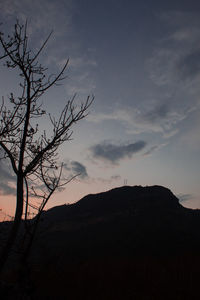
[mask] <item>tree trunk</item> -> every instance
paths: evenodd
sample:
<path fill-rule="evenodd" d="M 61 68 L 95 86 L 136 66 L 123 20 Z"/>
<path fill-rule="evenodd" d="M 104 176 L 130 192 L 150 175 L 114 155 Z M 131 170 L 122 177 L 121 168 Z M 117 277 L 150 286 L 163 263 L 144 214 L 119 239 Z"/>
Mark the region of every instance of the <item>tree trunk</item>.
<path fill-rule="evenodd" d="M 7 260 L 12 247 L 13 247 L 16 240 L 17 235 L 19 230 L 23 212 L 23 175 L 19 174 L 18 173 L 17 182 L 17 199 L 15 215 L 13 224 L 7 241 L 5 246 L 3 248 L 0 257 L 0 272 L 1 272 Z"/>

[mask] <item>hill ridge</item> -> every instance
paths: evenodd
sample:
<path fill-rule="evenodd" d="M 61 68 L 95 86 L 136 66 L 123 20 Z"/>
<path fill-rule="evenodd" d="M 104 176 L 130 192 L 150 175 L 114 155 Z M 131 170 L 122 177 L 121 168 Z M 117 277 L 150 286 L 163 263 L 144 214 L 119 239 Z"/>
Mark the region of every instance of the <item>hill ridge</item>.
<path fill-rule="evenodd" d="M 141 209 L 145 210 L 146 209 L 151 210 L 156 209 L 156 210 L 160 209 L 171 210 L 183 209 L 183 206 L 179 202 L 178 198 L 171 192 L 171 190 L 165 187 L 157 185 L 152 186 L 127 186 L 117 187 L 107 191 L 99 193 L 93 194 L 89 194 L 85 196 L 75 203 L 67 205 L 63 205 L 54 207 L 44 212 L 44 218 L 51 217 L 58 221 L 66 216 L 66 219 L 70 215 L 81 214 L 88 213 L 96 215 L 113 213 L 114 212 L 132 209 Z"/>

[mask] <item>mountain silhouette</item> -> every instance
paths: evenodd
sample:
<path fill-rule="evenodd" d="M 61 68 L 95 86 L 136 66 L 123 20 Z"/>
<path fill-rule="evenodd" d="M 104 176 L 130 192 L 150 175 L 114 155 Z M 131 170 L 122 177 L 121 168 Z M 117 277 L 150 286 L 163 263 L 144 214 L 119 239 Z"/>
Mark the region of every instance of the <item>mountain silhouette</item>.
<path fill-rule="evenodd" d="M 199 247 L 200 237 L 199 231 L 200 225 L 200 216 L 199 211 L 185 208 L 180 204 L 178 200 L 169 189 L 159 186 L 146 187 L 136 186 L 125 186 L 102 193 L 87 195 L 75 204 L 55 207 L 45 212 L 43 216 L 43 224 L 41 232 L 45 233 L 48 238 L 50 248 L 56 244 L 57 249 L 70 246 L 75 248 L 73 253 L 77 253 L 77 243 L 81 244 L 81 255 L 99 255 L 100 252 L 106 255 L 110 252 L 115 253 L 126 253 L 126 255 L 133 255 L 133 253 L 149 253 L 162 255 L 169 252 L 176 253 L 182 249 L 189 251 Z M 66 238 L 62 239 L 64 233 Z"/>
<path fill-rule="evenodd" d="M 181 207 L 178 200 L 169 189 L 159 186 L 146 187 L 138 186 L 130 187 L 132 186 L 126 186 L 122 187 L 116 188 L 106 192 L 95 194 L 91 194 L 86 196 L 80 200 L 78 202 L 67 207 L 63 206 L 55 207 L 47 212 L 46 215 L 50 215 L 54 218 L 58 217 L 59 220 L 68 214 L 70 208 L 70 213 L 75 215 L 77 213 L 89 213 L 97 215 L 103 215 L 116 212 L 121 212 L 126 210 L 135 209 L 177 209 Z"/>
<path fill-rule="evenodd" d="M 197 299 L 200 264 L 200 210 L 189 209 L 182 206 L 170 190 L 161 186 L 144 187 L 140 186 L 123 186 L 103 193 L 87 195 L 75 204 L 58 206 L 44 212 L 38 229 L 30 258 L 31 274 L 35 288 L 35 299 L 69 299 L 76 300 L 80 299 L 87 300 L 147 299 Z"/>

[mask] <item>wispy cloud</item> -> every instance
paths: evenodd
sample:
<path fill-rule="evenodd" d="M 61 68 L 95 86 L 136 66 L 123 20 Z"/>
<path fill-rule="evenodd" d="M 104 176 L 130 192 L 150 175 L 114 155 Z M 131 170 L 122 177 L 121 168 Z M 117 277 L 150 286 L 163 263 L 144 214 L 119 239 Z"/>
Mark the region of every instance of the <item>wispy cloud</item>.
<path fill-rule="evenodd" d="M 70 56 L 69 63 L 68 71 L 69 75 L 66 82 L 65 87 L 65 89 L 68 95 L 71 96 L 75 94 L 78 94 L 82 96 L 87 96 L 94 93 L 96 86 L 95 81 L 91 74 L 96 67 L 97 65 L 96 61 L 93 59 L 88 59 L 88 57 L 82 56 L 79 55 L 81 54 L 77 54 L 77 56 Z"/>
<path fill-rule="evenodd" d="M 178 42 L 183 41 L 185 44 L 185 42 L 190 43 L 197 40 L 198 37 L 199 39 L 199 27 L 200 23 L 199 16 L 199 12 L 197 11 L 180 11 L 172 11 L 172 10 L 159 14 L 159 18 L 163 21 L 169 26 L 170 31 L 167 38 L 171 41 L 173 40 Z"/>
<path fill-rule="evenodd" d="M 73 6 L 71 0 L 64 1 L 60 0 L 55 2 L 50 0 L 39 1 L 39 0 L 32 1 L 22 0 L 1 0 L 1 11 L 0 13 L 4 22 L 13 21 L 17 19 L 21 22 L 25 22 L 28 18 L 30 26 L 28 30 L 36 31 L 40 30 L 40 35 L 43 30 L 45 31 L 51 29 L 59 29 L 60 27 L 60 32 L 63 32 L 63 30 L 67 30 L 66 26 L 70 27 L 71 21 L 71 14 Z"/>
<path fill-rule="evenodd" d="M 41 57 L 43 64 L 48 67 L 50 73 L 55 73 L 62 68 L 67 59 L 70 59 L 67 72 L 68 79 L 64 82 L 67 94 L 71 96 L 77 93 L 83 96 L 93 93 L 96 86 L 92 74 L 92 70 L 97 64 L 93 56 L 90 51 L 83 50 L 80 38 L 76 30 L 73 17 L 77 12 L 77 7 L 73 0 L 60 0 L 56 1 L 46 0 L 42 1 L 36 0 L 32 2 L 25 0 L 2 0 L 0 6 L 0 17 L 4 24 L 1 30 L 6 30 L 10 31 L 17 18 L 22 24 L 28 19 L 28 35 L 30 39 L 32 49 L 35 51 L 39 48 L 51 31 L 53 30 L 53 33 L 47 45 L 47 51 L 44 50 Z"/>
<path fill-rule="evenodd" d="M 155 145 L 151 146 L 143 155 L 143 156 L 147 156 L 151 155 L 154 151 L 157 151 L 168 144 L 164 143 L 163 144 Z"/>
<path fill-rule="evenodd" d="M 118 145 L 105 142 L 100 143 L 93 146 L 90 149 L 91 154 L 93 158 L 98 159 L 109 162 L 109 163 L 114 164 L 118 164 L 120 160 L 122 160 L 128 158 L 130 159 L 135 154 L 141 151 L 145 148 L 147 142 L 143 141 L 138 141 L 134 143 L 124 144 Z"/>
<path fill-rule="evenodd" d="M 84 71 L 79 74 L 71 72 L 70 71 L 70 75 L 67 79 L 65 86 L 66 93 L 71 97 L 72 96 L 75 94 L 79 95 L 77 96 L 86 97 L 94 93 L 96 86 L 96 85 L 93 79 L 91 79 L 91 77 L 90 72 L 86 71 Z"/>
<path fill-rule="evenodd" d="M 184 95 L 185 92 L 192 92 L 194 99 L 194 92 L 199 92 L 199 85 L 195 80 L 197 76 L 200 77 L 200 64 L 199 66 L 200 49 L 199 44 L 200 32 L 199 28 L 200 24 L 199 14 L 195 12 L 179 12 L 169 12 L 160 15 L 161 20 L 165 22 L 169 30 L 167 36 L 161 40 L 157 48 L 155 49 L 154 54 L 149 61 L 149 70 L 152 80 L 158 85 L 167 85 L 173 88 L 180 89 Z"/>
<path fill-rule="evenodd" d="M 177 69 L 179 73 L 181 78 L 184 80 L 190 79 L 191 80 L 195 79 L 196 77 L 200 77 L 200 48 L 196 48 L 198 49 L 192 50 L 188 53 L 187 53 L 182 57 L 181 57 L 177 63 Z"/>
<path fill-rule="evenodd" d="M 168 139 L 179 133 L 181 123 L 191 116 L 194 111 L 199 109 L 200 104 L 199 95 L 200 89 L 199 85 L 200 73 L 200 48 L 199 44 L 200 32 L 199 27 L 200 23 L 198 14 L 177 12 L 175 13 L 168 13 L 161 16 L 162 21 L 166 22 L 168 27 L 168 34 L 160 39 L 152 55 L 146 63 L 146 66 L 152 86 L 151 95 L 150 99 L 144 99 L 140 102 L 135 100 L 136 107 L 124 105 L 120 108 L 115 108 L 110 111 L 99 113 L 92 113 L 86 120 L 95 123 L 109 121 L 118 122 L 119 125 L 123 126 L 127 134 L 156 133 L 160 134 L 164 139 Z"/>
<path fill-rule="evenodd" d="M 181 146 L 187 148 L 189 152 L 190 150 L 194 151 L 194 150 L 198 152 L 200 148 L 200 133 L 199 135 L 200 129 L 199 131 L 200 125 L 200 111 L 197 111 L 193 118 L 193 121 L 192 126 L 190 126 L 183 131 L 180 137 L 179 141 Z"/>
<path fill-rule="evenodd" d="M 177 197 L 181 203 L 182 202 L 184 202 L 192 199 L 195 197 L 191 194 L 178 194 Z"/>
<path fill-rule="evenodd" d="M 124 108 L 115 110 L 110 113 L 94 113 L 88 116 L 87 121 L 97 123 L 107 121 L 116 121 L 121 123 L 125 126 L 127 134 L 128 133 L 138 134 L 143 133 L 162 133 L 163 137 L 166 138 L 170 137 L 176 134 L 179 131 L 173 127 L 186 118 L 191 111 L 192 110 L 185 110 L 181 108 L 177 111 L 173 111 L 171 107 L 165 103 L 152 103 L 151 106 L 147 106 L 143 108 L 139 108 L 135 109 L 131 107 Z"/>

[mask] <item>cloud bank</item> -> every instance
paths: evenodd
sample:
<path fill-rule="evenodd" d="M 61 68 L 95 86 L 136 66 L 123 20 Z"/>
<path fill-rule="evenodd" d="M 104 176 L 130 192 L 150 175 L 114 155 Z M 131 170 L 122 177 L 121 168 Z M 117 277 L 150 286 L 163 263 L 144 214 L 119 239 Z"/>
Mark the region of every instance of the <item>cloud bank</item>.
<path fill-rule="evenodd" d="M 103 160 L 111 163 L 112 164 L 118 164 L 119 161 L 129 157 L 130 160 L 135 153 L 139 152 L 144 149 L 146 145 L 146 141 L 137 141 L 137 142 L 129 144 L 119 145 L 103 142 L 95 145 L 90 148 L 90 152 L 91 152 L 93 158 Z"/>
<path fill-rule="evenodd" d="M 67 162 L 64 166 L 65 170 L 67 170 L 70 174 L 70 176 L 79 175 L 78 178 L 83 180 L 88 178 L 89 177 L 87 171 L 86 167 L 81 163 L 77 161 L 67 161 Z"/>

